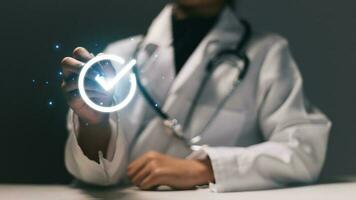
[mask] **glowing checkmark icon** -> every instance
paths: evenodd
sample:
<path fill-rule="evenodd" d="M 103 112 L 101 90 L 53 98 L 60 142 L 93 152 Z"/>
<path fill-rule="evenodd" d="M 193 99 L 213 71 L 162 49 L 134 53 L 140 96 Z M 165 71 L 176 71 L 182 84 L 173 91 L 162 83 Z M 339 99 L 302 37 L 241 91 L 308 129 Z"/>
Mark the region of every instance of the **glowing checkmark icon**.
<path fill-rule="evenodd" d="M 136 77 L 134 73 L 129 73 L 131 69 L 135 66 L 136 60 L 132 60 L 126 64 L 124 59 L 116 55 L 104 54 L 100 54 L 87 62 L 83 66 L 79 74 L 78 85 L 79 93 L 83 100 L 88 106 L 97 111 L 102 112 L 109 113 L 118 111 L 122 109 L 127 106 L 134 97 L 136 92 L 137 86 Z M 130 87 L 126 97 L 119 101 L 113 101 L 114 105 L 107 106 L 97 105 L 95 101 L 94 103 L 88 95 L 86 91 L 85 84 L 86 76 L 91 67 L 102 61 L 108 61 L 117 63 L 124 67 L 116 74 L 114 78 L 106 78 L 100 75 L 95 77 L 95 79 L 102 88 L 107 91 L 113 89 L 118 83 L 125 75 L 129 76 Z"/>
<path fill-rule="evenodd" d="M 133 59 L 123 67 L 122 70 L 119 71 L 119 73 L 117 73 L 113 79 L 109 79 L 104 77 L 100 75 L 97 75 L 95 78 L 95 79 L 97 82 L 104 90 L 109 91 L 127 74 L 135 65 L 137 60 Z"/>

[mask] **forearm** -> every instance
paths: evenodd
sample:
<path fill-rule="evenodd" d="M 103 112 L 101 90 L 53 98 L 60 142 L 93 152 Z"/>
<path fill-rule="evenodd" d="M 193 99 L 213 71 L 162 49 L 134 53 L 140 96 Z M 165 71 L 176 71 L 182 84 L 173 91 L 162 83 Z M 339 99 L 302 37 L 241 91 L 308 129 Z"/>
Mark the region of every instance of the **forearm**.
<path fill-rule="evenodd" d="M 111 130 L 109 122 L 109 120 L 108 119 L 98 124 L 88 124 L 80 120 L 79 121 L 79 126 L 78 143 L 81 148 L 83 152 L 88 158 L 97 162 L 99 162 L 99 158 L 98 153 L 100 151 L 102 152 L 104 157 L 106 157 L 107 150 L 111 134 Z"/>

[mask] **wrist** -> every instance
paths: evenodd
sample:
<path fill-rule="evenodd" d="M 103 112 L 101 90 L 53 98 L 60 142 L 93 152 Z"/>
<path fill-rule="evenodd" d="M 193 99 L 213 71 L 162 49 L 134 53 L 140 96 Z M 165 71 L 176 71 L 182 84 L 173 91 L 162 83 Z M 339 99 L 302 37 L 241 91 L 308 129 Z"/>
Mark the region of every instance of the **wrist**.
<path fill-rule="evenodd" d="M 88 158 L 97 162 L 99 162 L 99 158 L 98 153 L 100 150 L 103 154 L 104 158 L 106 158 L 107 149 L 109 144 L 109 142 L 111 135 L 111 129 L 110 125 L 109 120 L 102 121 L 99 123 L 89 123 L 83 120 L 79 119 L 79 126 L 77 138 L 79 146 L 80 146 L 83 151 L 83 152 Z"/>
<path fill-rule="evenodd" d="M 195 161 L 197 167 L 196 168 L 197 176 L 196 181 L 197 179 L 197 185 L 203 185 L 208 184 L 211 182 L 215 182 L 215 180 L 213 170 L 210 159 L 208 158 L 207 158 L 203 160 L 194 160 L 194 163 Z"/>

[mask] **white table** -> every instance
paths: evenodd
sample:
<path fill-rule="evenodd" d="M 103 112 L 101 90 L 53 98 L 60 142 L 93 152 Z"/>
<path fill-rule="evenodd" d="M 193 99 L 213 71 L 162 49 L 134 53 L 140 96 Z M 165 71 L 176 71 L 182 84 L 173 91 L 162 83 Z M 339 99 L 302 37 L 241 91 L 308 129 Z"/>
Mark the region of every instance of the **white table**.
<path fill-rule="evenodd" d="M 89 200 L 94 199 L 117 200 L 179 200 L 190 199 L 194 200 L 198 199 L 211 200 L 278 200 L 356 200 L 356 182 L 343 183 L 339 183 L 315 185 L 280 189 L 260 191 L 226 193 L 212 193 L 207 189 L 203 189 L 187 191 L 141 191 L 133 187 L 129 188 L 113 189 L 85 189 L 87 190 L 61 185 L 0 185 L 0 199 L 9 200 L 20 200 L 24 199 L 29 200 Z"/>

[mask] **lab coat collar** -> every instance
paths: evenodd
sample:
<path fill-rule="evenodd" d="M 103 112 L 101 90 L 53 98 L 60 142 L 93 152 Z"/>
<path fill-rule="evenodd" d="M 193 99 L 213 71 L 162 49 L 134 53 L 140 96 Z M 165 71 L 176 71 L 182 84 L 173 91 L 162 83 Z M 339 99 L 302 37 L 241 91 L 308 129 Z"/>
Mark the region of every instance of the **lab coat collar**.
<path fill-rule="evenodd" d="M 144 46 L 149 44 L 153 44 L 159 47 L 166 47 L 171 45 L 173 40 L 172 35 L 172 24 L 171 19 L 173 7 L 173 5 L 169 4 L 164 7 L 164 8 L 161 12 L 154 20 L 149 28 L 144 40 L 143 43 Z"/>
<path fill-rule="evenodd" d="M 226 6 L 220 15 L 219 19 L 217 23 L 210 33 L 207 36 L 205 40 L 212 41 L 216 41 L 220 43 L 224 44 L 235 41 L 237 42 L 240 38 L 241 34 L 242 33 L 244 29 L 239 19 L 234 12 L 230 7 Z"/>

